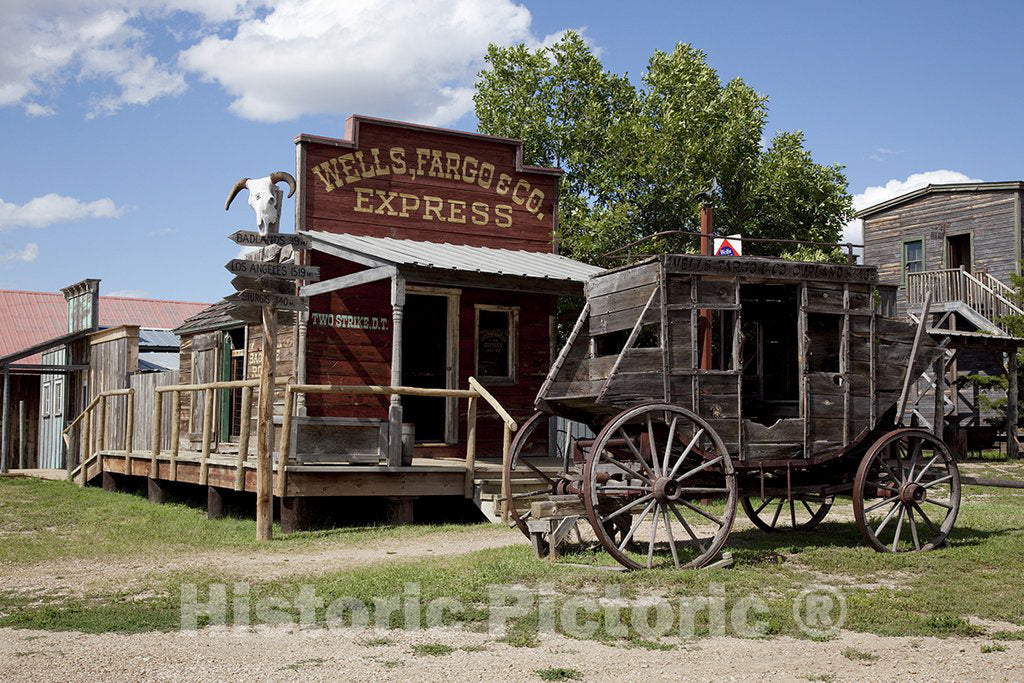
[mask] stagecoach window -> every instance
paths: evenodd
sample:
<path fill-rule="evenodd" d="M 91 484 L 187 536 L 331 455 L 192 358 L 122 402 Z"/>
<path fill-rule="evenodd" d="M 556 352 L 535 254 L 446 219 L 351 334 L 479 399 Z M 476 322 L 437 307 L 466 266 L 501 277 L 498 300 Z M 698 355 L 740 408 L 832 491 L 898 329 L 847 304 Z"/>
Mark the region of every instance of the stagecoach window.
<path fill-rule="evenodd" d="M 629 340 L 632 330 L 628 329 L 609 333 L 593 336 L 594 350 L 594 355 L 598 357 L 619 355 Z M 661 347 L 660 323 L 651 323 L 642 325 L 630 348 L 640 349 Z"/>
<path fill-rule="evenodd" d="M 843 319 L 841 315 L 821 314 L 808 314 L 807 318 L 809 343 L 807 356 L 808 368 L 811 372 L 825 372 L 836 373 L 840 372 L 840 361 Z"/>
<path fill-rule="evenodd" d="M 736 312 L 732 310 L 721 310 L 713 309 L 708 311 L 711 329 L 711 364 L 709 370 L 732 370 L 736 368 L 733 360 L 733 341 L 735 333 Z M 698 363 L 703 354 L 704 334 L 698 334 Z M 701 318 L 699 325 L 705 324 Z"/>
<path fill-rule="evenodd" d="M 475 337 L 476 359 L 476 377 L 482 380 L 514 383 L 516 379 L 517 356 L 516 347 L 518 312 L 518 307 L 478 306 L 476 308 L 476 326 Z"/>

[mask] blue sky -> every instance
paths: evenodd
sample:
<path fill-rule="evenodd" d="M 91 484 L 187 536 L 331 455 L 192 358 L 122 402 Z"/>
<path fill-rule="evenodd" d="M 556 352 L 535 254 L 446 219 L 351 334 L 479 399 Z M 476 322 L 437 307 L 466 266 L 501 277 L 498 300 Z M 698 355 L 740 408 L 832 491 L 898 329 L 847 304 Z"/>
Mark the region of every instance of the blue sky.
<path fill-rule="evenodd" d="M 864 206 L 932 181 L 1024 179 L 1024 137 L 1021 132 L 1024 2 L 634 2 L 514 2 L 510 0 L 427 0 L 380 2 L 358 0 L 5 0 L 0 25 L 8 38 L 0 48 L 0 149 L 4 163 L 0 191 L 0 288 L 51 290 L 86 277 L 101 277 L 103 292 L 211 302 L 228 293 L 229 277 L 222 265 L 238 251 L 225 236 L 254 222 L 244 201 L 224 212 L 223 200 L 236 178 L 294 169 L 294 134 L 301 132 L 338 136 L 348 113 L 378 115 L 472 130 L 471 88 L 487 42 L 538 44 L 569 28 L 582 30 L 609 69 L 639 78 L 651 53 L 684 41 L 704 50 L 724 81 L 739 76 L 769 98 L 768 137 L 776 130 L 803 130 L 816 161 L 845 164 L 851 191 Z M 292 202 L 282 228 L 291 230 Z"/>

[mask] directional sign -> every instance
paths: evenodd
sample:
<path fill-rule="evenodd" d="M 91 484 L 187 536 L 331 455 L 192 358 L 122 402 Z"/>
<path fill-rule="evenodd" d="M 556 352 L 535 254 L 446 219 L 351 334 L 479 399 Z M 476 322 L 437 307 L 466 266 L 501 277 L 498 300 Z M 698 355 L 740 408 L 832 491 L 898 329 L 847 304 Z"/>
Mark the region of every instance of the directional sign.
<path fill-rule="evenodd" d="M 290 263 L 284 263 L 257 261 L 241 259 L 233 259 L 224 266 L 231 274 L 252 277 L 267 277 L 283 279 L 316 281 L 320 279 L 319 267 L 298 265 Z"/>
<path fill-rule="evenodd" d="M 269 277 L 253 277 L 238 275 L 232 279 L 231 284 L 235 289 L 239 291 L 247 289 L 260 290 L 266 290 L 283 294 L 293 294 L 295 286 L 293 282 L 285 280 Z"/>
<path fill-rule="evenodd" d="M 273 233 L 262 235 L 258 232 L 239 230 L 229 236 L 236 244 L 253 247 L 274 245 L 283 246 L 291 246 L 296 249 L 309 249 L 312 245 L 309 237 L 297 234 L 279 233 Z"/>
<path fill-rule="evenodd" d="M 247 303 L 237 302 L 227 309 L 227 314 L 237 320 L 252 324 L 260 324 L 262 321 L 262 312 L 264 308 L 260 306 Z M 289 325 L 293 324 L 296 313 L 290 311 L 278 310 L 276 319 L 279 324 Z M 258 376 L 258 365 L 256 368 Z"/>
<path fill-rule="evenodd" d="M 224 299 L 231 302 L 240 302 L 264 306 L 273 306 L 283 310 L 305 311 L 307 305 L 305 300 L 301 297 L 271 292 L 262 292 L 254 290 L 244 290 L 228 296 Z"/>

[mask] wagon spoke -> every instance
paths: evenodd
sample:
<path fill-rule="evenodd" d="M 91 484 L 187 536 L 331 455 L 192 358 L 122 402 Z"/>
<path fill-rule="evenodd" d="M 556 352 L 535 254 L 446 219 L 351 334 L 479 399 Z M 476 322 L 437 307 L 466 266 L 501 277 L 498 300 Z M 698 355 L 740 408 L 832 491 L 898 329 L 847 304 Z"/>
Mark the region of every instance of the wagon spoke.
<path fill-rule="evenodd" d="M 652 500 L 643 511 L 637 516 L 626 535 L 618 546 L 619 551 L 623 550 L 632 538 L 639 527 L 651 509 L 656 503 L 656 501 Z"/>
<path fill-rule="evenodd" d="M 761 506 L 756 509 L 755 514 L 758 514 L 766 507 L 776 498 L 770 497 L 761 504 Z"/>
<path fill-rule="evenodd" d="M 868 484 L 873 486 L 877 488 L 892 492 L 893 493 L 898 493 L 898 489 L 896 488 L 885 485 L 878 482 L 871 481 L 867 481 Z"/>
<path fill-rule="evenodd" d="M 774 529 L 776 526 L 785 502 L 783 499 L 780 499 L 771 523 L 770 526 Z"/>
<path fill-rule="evenodd" d="M 633 442 L 631 437 L 620 427 L 617 432 L 624 440 L 636 459 L 637 459 L 651 480 L 655 479 L 656 476 L 644 459 L 639 450 Z"/>
<path fill-rule="evenodd" d="M 678 510 L 674 504 L 669 504 L 669 507 L 686 531 L 689 536 L 691 537 L 693 544 L 700 548 L 702 552 L 707 552 L 706 545 L 702 544 L 692 529 L 683 516 Z"/>
<path fill-rule="evenodd" d="M 810 516 L 814 518 L 814 513 L 815 514 L 806 501 L 801 499 L 801 503 L 807 511 Z"/>
<path fill-rule="evenodd" d="M 628 474 L 632 476 L 635 476 L 645 481 L 648 485 L 653 485 L 653 481 L 646 476 L 635 470 L 630 469 L 610 456 L 607 452 L 602 452 L 600 456 L 602 460 L 607 462 Z"/>
<path fill-rule="evenodd" d="M 893 542 L 891 548 L 893 552 L 897 551 L 903 524 L 905 507 L 902 502 L 898 504 L 899 510 L 897 514 L 897 523 Z"/>
<path fill-rule="evenodd" d="M 937 484 L 943 483 L 952 479 L 954 475 L 951 474 L 935 479 L 927 483 L 922 484 L 923 488 L 929 488 Z"/>
<path fill-rule="evenodd" d="M 656 441 L 655 443 L 653 424 L 649 414 L 646 417 L 647 430 L 649 442 L 649 446 L 648 446 L 651 456 L 652 463 L 654 467 L 655 472 L 659 477 L 662 473 L 662 469 L 657 458 Z"/>
<path fill-rule="evenodd" d="M 919 439 L 915 441 L 915 446 L 912 452 L 911 460 L 907 477 L 907 481 L 914 481 L 914 474 L 924 443 L 923 439 Z"/>
<path fill-rule="evenodd" d="M 952 510 L 954 508 L 950 505 L 930 498 L 925 498 L 922 502 L 928 503 L 942 507 L 948 510 Z"/>
<path fill-rule="evenodd" d="M 520 459 L 520 461 L 543 478 L 553 487 L 556 485 L 556 482 L 539 468 L 531 462 L 529 458 Z"/>
<path fill-rule="evenodd" d="M 924 475 L 931 467 L 942 455 L 938 453 L 933 457 L 932 457 L 922 470 L 919 472 L 914 480 L 916 482 L 920 482 Z"/>
<path fill-rule="evenodd" d="M 607 522 L 617 517 L 627 511 L 648 500 L 653 498 L 653 494 L 649 493 L 641 497 L 629 502 L 614 512 L 602 518 L 601 519 L 602 524 Z"/>
<path fill-rule="evenodd" d="M 717 518 L 685 500 L 681 499 L 677 501 L 677 502 L 699 514 L 711 521 L 716 523 L 719 527 L 724 526 L 725 522 L 721 519 Z"/>
<path fill-rule="evenodd" d="M 885 516 L 879 526 L 875 529 L 874 534 L 875 538 L 879 536 L 882 530 L 888 523 L 891 519 L 893 514 L 900 508 L 902 504 L 900 504 L 897 498 L 896 503 Z"/>
<path fill-rule="evenodd" d="M 668 476 L 670 478 L 674 478 L 677 471 L 682 463 L 689 454 L 696 444 L 701 435 L 704 433 L 704 429 L 700 428 L 696 433 L 677 460 L 671 472 Z M 690 472 L 679 479 L 681 481 L 694 472 Z M 721 461 L 721 458 L 716 459 Z"/>
<path fill-rule="evenodd" d="M 719 456 L 717 458 L 707 461 L 676 478 L 676 482 L 681 482 L 692 476 L 713 466 L 723 460 L 724 456 Z"/>
<path fill-rule="evenodd" d="M 646 564 L 647 568 L 651 568 L 653 560 L 654 548 L 656 540 L 659 519 L 660 505 L 656 505 L 653 515 L 652 530 L 648 546 L 647 562 Z"/>
<path fill-rule="evenodd" d="M 935 534 L 941 533 L 939 529 L 930 519 L 924 512 L 918 503 L 913 503 L 914 507 L 925 522 L 931 529 Z"/>
<path fill-rule="evenodd" d="M 678 553 L 671 528 L 671 522 L 667 508 L 663 507 L 661 511 L 664 517 L 664 521 L 665 529 L 671 552 L 674 565 L 676 569 L 680 568 Z"/>
<path fill-rule="evenodd" d="M 900 501 L 898 498 L 884 498 L 884 499 L 863 509 L 865 514 L 870 512 L 886 504 L 894 504 Z"/>
<path fill-rule="evenodd" d="M 666 441 L 666 446 L 665 448 L 662 462 L 665 469 L 667 469 L 674 439 L 674 437 L 678 421 L 678 415 L 674 415 L 672 419 Z"/>
<path fill-rule="evenodd" d="M 921 551 L 921 546 L 916 523 L 913 517 L 912 507 L 907 507 L 906 509 L 908 521 L 909 521 L 911 529 L 912 539 L 916 550 Z"/>

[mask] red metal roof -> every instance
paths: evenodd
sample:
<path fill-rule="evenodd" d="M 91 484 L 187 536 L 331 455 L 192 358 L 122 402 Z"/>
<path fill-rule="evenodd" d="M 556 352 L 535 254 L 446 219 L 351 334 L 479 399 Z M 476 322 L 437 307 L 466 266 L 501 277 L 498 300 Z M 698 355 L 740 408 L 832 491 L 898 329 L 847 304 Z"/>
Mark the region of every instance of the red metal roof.
<path fill-rule="evenodd" d="M 0 290 L 0 356 L 13 353 L 67 333 L 67 302 L 60 292 L 39 292 L 12 290 Z M 185 302 L 110 296 L 100 295 L 100 326 L 107 327 L 129 324 L 158 329 L 172 329 L 178 326 L 186 319 L 207 308 L 209 303 Z M 34 362 L 27 359 L 21 362 Z"/>

